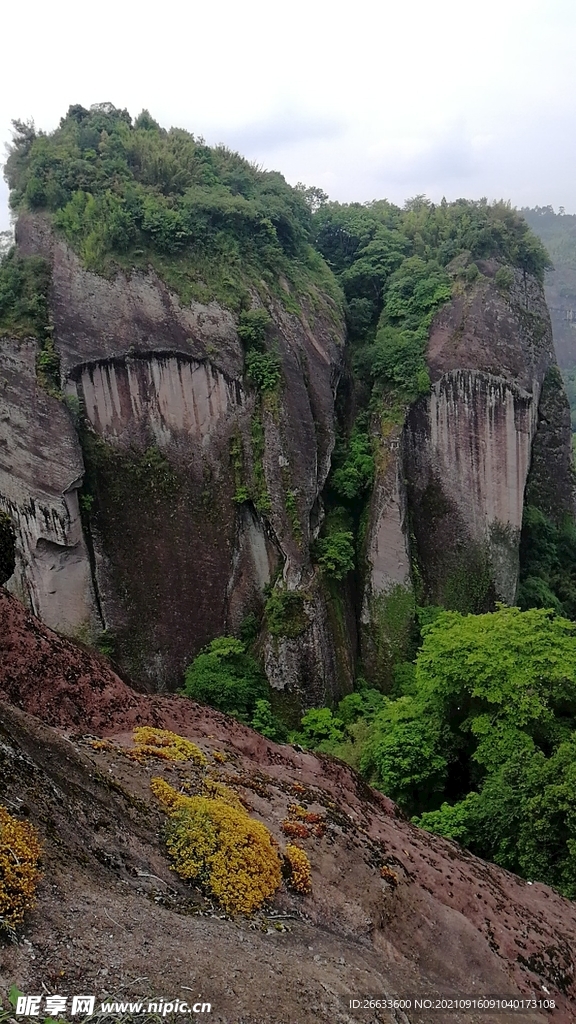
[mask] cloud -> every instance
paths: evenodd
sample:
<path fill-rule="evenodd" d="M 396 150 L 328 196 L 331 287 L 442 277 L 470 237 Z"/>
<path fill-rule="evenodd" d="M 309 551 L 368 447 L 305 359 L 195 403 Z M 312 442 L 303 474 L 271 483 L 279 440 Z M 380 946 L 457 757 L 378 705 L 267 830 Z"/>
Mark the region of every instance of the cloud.
<path fill-rule="evenodd" d="M 425 183 L 430 186 L 474 177 L 480 169 L 482 158 L 481 151 L 485 144 L 485 140 L 468 138 L 460 131 L 444 132 L 437 137 L 420 138 L 416 137 L 387 140 L 384 144 L 371 149 L 375 177 L 384 183 L 409 185 L 413 183 Z"/>
<path fill-rule="evenodd" d="M 223 142 L 245 154 L 268 153 L 302 143 L 311 143 L 333 139 L 343 134 L 347 126 L 341 118 L 331 115 L 318 115 L 290 106 L 283 106 L 264 117 L 220 132 Z"/>

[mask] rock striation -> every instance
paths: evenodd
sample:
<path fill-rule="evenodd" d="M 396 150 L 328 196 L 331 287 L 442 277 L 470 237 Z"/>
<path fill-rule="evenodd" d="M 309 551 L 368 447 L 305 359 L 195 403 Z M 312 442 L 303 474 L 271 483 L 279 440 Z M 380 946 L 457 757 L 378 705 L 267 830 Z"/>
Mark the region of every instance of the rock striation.
<path fill-rule="evenodd" d="M 54 628 L 93 640 L 104 631 L 124 672 L 155 690 L 175 687 L 192 657 L 216 635 L 238 630 L 247 614 L 263 617 L 266 587 L 298 596 L 298 623 L 263 631 L 262 652 L 268 678 L 275 688 L 294 692 L 302 704 L 322 703 L 349 690 L 359 654 L 369 677 L 386 687 L 394 664 L 408 649 L 416 603 L 432 603 L 467 611 L 487 611 L 498 600 L 513 603 L 518 585 L 520 535 L 527 488 L 556 520 L 574 512 L 568 407 L 556 366 L 548 311 L 540 282 L 518 270 L 501 275 L 497 262 L 484 261 L 474 282 L 463 276 L 465 253 L 448 268 L 454 277 L 453 300 L 439 311 L 431 327 L 427 351 L 431 388 L 407 409 L 382 409 L 376 432 L 376 477 L 365 520 L 363 577 L 336 595 L 312 564 L 310 550 L 323 518 L 322 492 L 330 469 L 336 426 L 335 394 L 343 367 L 344 328 L 338 310 L 325 295 L 283 303 L 270 294 L 266 349 L 280 361 L 281 385 L 274 393 L 259 391 L 244 372 L 245 356 L 232 314 L 215 303 L 184 305 L 153 272 L 119 272 L 110 280 L 88 271 L 43 215 L 21 214 L 15 236 L 22 255 L 42 255 L 51 265 L 50 306 L 65 403 L 40 391 L 35 380 L 33 343 L 5 339 L 0 458 L 0 506 L 12 516 L 18 535 L 18 566 L 9 586 Z"/>

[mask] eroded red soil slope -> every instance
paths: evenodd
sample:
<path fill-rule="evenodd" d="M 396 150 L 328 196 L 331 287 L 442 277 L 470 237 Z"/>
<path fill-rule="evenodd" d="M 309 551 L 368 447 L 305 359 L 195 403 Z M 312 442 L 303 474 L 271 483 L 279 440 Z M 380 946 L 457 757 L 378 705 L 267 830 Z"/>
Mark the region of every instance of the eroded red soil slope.
<path fill-rule="evenodd" d="M 211 1021 L 282 1024 L 365 1021 L 436 1022 L 510 1021 L 510 1016 L 491 1012 L 442 1014 L 419 1011 L 352 1011 L 348 1000 L 367 996 L 508 995 L 555 999 L 559 1008 L 552 1015 L 534 1010 L 521 1015 L 523 1021 L 574 1021 L 576 906 L 543 885 L 531 885 L 466 853 L 460 847 L 412 827 L 390 801 L 369 789 L 355 773 L 340 762 L 271 743 L 225 716 L 178 697 L 137 694 L 118 678 L 103 659 L 52 633 L 0 588 L 0 799 L 38 825 L 45 844 L 44 874 L 37 908 L 27 919 L 21 944 L 1 948 L 0 990 L 15 982 L 22 990 L 87 991 L 140 995 L 160 992 L 169 999 L 193 990 L 213 1002 Z M 139 763 L 126 756 L 135 724 L 166 727 L 194 740 L 208 756 L 208 774 L 232 786 L 254 815 L 266 823 L 282 847 L 287 842 L 281 826 L 294 802 L 321 816 L 322 828 L 301 841 L 312 862 L 312 895 L 299 898 L 281 889 L 269 907 L 253 920 L 228 918 L 170 871 L 161 839 L 163 817 L 150 792 L 150 777 L 161 774 L 174 786 L 198 786 L 198 771 L 187 762 L 175 767 L 152 759 Z M 89 738 L 104 735 L 110 743 L 97 750 Z"/>

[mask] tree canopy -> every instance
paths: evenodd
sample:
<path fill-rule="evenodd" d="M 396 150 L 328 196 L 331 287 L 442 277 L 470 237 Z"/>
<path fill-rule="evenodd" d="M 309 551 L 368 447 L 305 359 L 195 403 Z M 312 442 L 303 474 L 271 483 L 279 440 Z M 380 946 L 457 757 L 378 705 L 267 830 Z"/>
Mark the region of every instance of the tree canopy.
<path fill-rule="evenodd" d="M 417 824 L 462 843 L 478 854 L 526 877 L 550 883 L 570 897 L 576 897 L 576 624 L 546 609 L 501 608 L 483 616 L 441 611 L 423 630 L 423 641 L 412 672 L 398 673 L 399 686 L 392 696 L 365 691 L 352 695 L 359 707 L 348 717 L 342 701 L 335 714 L 326 708 L 305 715 L 300 742 L 331 752 L 356 764 L 368 780 L 398 802 Z"/>
<path fill-rule="evenodd" d="M 71 106 L 55 131 L 46 135 L 31 124 L 15 121 L 13 142 L 5 169 L 13 209 L 47 210 L 89 268 L 104 273 L 114 265 L 136 266 L 151 263 L 181 294 L 207 298 L 216 289 L 221 299 L 233 307 L 241 305 L 246 277 L 275 284 L 278 276 L 320 278 L 329 289 L 331 277 L 310 248 L 311 208 L 303 191 L 290 187 L 280 173 L 262 170 L 224 146 L 211 147 L 181 128 L 164 129 L 144 110 L 133 123 L 129 113 L 110 104 L 97 104 L 88 110 L 79 105 Z"/>

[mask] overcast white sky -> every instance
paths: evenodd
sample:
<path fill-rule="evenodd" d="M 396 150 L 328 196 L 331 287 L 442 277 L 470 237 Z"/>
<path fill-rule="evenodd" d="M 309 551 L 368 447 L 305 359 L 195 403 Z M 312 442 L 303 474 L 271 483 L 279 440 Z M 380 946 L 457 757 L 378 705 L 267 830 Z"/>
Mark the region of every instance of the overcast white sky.
<path fill-rule="evenodd" d="M 71 103 L 112 102 L 136 115 L 144 106 L 165 126 L 177 125 L 204 136 L 209 143 L 224 142 L 267 168 L 281 170 L 289 181 L 321 186 L 334 199 L 353 202 L 385 197 L 397 202 L 421 192 L 432 198 L 509 198 L 516 205 L 555 205 L 576 213 L 576 3 L 572 0 L 394 0 L 359 0 L 339 6 L 329 0 L 229 0 L 147 3 L 105 0 L 89 5 L 73 0 L 29 0 L 25 7 L 2 5 L 2 87 L 0 93 L 0 140 L 9 141 L 11 118 L 34 119 L 38 128 L 52 130 Z M 0 187 L 0 229 L 8 226 L 7 191 Z"/>

